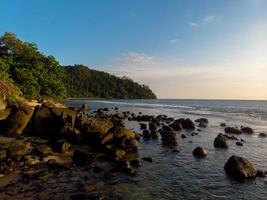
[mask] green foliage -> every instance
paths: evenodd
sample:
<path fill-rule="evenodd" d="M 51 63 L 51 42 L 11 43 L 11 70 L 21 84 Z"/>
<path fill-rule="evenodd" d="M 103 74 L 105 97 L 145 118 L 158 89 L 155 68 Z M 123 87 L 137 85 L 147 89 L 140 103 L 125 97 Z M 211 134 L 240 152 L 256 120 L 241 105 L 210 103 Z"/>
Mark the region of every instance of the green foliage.
<path fill-rule="evenodd" d="M 157 97 L 155 95 L 147 85 L 141 85 L 126 77 L 120 78 L 110 74 L 103 72 L 90 69 L 85 66 L 81 65 L 76 65 L 74 66 L 66 66 L 65 69 L 67 73 L 67 76 L 65 81 L 68 93 L 68 96 L 75 97 L 85 97 L 104 98 L 133 99 L 131 98 L 140 99 L 153 99 Z"/>
<path fill-rule="evenodd" d="M 12 33 L 5 33 L 0 39 L 0 78 L 3 79 L 12 79 L 21 89 L 25 96 L 36 98 L 37 97 L 53 96 L 55 98 L 63 98 L 66 96 L 66 92 L 65 87 L 62 81 L 64 77 L 64 70 L 55 59 L 54 57 L 50 56 L 46 56 L 39 52 L 37 48 L 36 44 L 32 43 L 24 42 L 20 40 Z"/>
<path fill-rule="evenodd" d="M 149 87 L 145 85 L 140 85 L 126 77 L 120 78 L 117 77 L 104 72 L 93 70 L 81 65 L 62 67 L 53 56 L 46 56 L 38 51 L 36 44 L 22 41 L 17 38 L 15 34 L 11 33 L 5 33 L 0 39 L 0 80 L 8 80 L 16 84 L 21 90 L 26 97 L 33 98 L 43 97 L 48 98 L 82 97 L 105 98 L 156 98 L 155 94 L 151 91 Z"/>

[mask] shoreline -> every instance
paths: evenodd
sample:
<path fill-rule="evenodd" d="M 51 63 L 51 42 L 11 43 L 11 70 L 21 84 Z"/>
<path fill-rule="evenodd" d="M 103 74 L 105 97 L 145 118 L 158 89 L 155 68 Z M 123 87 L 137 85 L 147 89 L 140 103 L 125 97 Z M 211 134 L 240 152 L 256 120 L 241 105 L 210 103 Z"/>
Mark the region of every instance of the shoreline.
<path fill-rule="evenodd" d="M 52 117 L 49 123 L 34 131 L 27 127 L 22 135 L 17 136 L 12 140 L 19 148 L 14 152 L 15 157 L 11 157 L 14 164 L 13 171 L 0 178 L 0 183 L 8 176 L 18 172 L 17 178 L 25 177 L 28 182 L 38 184 L 42 183 L 44 188 L 49 189 L 43 195 L 49 196 L 49 192 L 54 192 L 59 191 L 61 187 L 67 187 L 69 192 L 65 194 L 59 192 L 59 195 L 83 195 L 87 197 L 99 193 L 107 198 L 110 195 L 116 196 L 125 195 L 125 191 L 118 190 L 114 193 L 107 189 L 104 185 L 114 186 L 122 184 L 120 180 L 123 177 L 129 181 L 138 181 L 143 170 L 147 173 L 146 168 L 153 166 L 157 166 L 159 161 L 154 162 L 154 159 L 160 159 L 161 156 L 142 150 L 148 148 L 161 148 L 169 153 L 165 156 L 182 156 L 181 152 L 186 146 L 179 147 L 186 141 L 193 149 L 198 146 L 191 141 L 205 136 L 205 132 L 208 131 L 211 122 L 207 119 L 192 120 L 188 119 L 183 120 L 162 115 L 148 114 L 141 108 L 144 113 L 124 110 L 119 107 L 108 108 L 104 107 L 97 109 L 95 114 L 87 115 L 89 110 L 88 106 L 84 105 L 79 109 L 75 110 L 64 107 L 58 107 L 54 104 L 47 102 L 34 104 L 34 101 L 32 105 L 36 110 L 33 115 L 39 112 L 43 113 L 52 112 L 49 118 Z M 240 134 L 241 127 L 234 129 L 219 136 L 228 140 L 231 149 L 234 145 L 238 148 L 243 148 L 237 146 L 236 142 L 245 146 L 249 144 L 242 142 L 244 136 L 248 141 L 249 139 L 244 132 Z M 199 162 L 213 156 L 210 147 L 206 149 L 204 145 L 202 151 L 196 153 L 196 158 Z M 16 166 L 20 161 L 13 160 L 18 157 L 16 151 L 23 157 L 24 161 L 24 165 L 20 167 Z M 71 118 L 77 120 L 78 124 L 74 126 L 81 130 L 70 131 L 69 126 L 73 124 Z M 13 186 L 11 182 L 0 189 L 6 194 Z M 68 182 L 68 180 L 81 175 L 87 177 L 86 181 L 80 177 L 78 182 Z M 16 185 L 23 188 L 28 187 L 23 182 L 13 180 Z M 63 182 L 59 183 L 53 179 L 56 179 L 55 172 L 60 174 Z M 10 152 L 13 147 L 10 142 L 7 142 L 5 151 Z M 17 198 L 21 197 L 22 191 L 15 189 Z M 23 144 L 29 144 L 34 151 L 27 153 L 28 146 Z M 54 188 L 52 188 L 46 183 L 55 182 Z M 83 125 L 79 124 L 84 117 L 86 118 Z M 58 138 L 53 138 L 56 133 L 60 133 Z M 79 139 L 80 133 L 84 134 L 81 140 Z M 70 192 L 73 187 L 76 192 Z M 192 154 L 192 148 L 190 157 L 195 158 Z M 64 123 L 58 127 L 60 121 Z M 10 153 L 7 153 L 6 157 L 10 157 Z M 9 166 L 6 166 L 6 170 L 10 170 Z M 38 188 L 33 188 L 32 191 L 38 190 Z M 237 135 L 232 132 L 238 131 Z M 39 117 L 39 120 L 34 123 L 41 122 Z M 80 184 L 77 188 L 75 184 Z M 143 176 L 144 179 L 149 176 Z M 134 131 L 130 130 L 135 127 Z"/>

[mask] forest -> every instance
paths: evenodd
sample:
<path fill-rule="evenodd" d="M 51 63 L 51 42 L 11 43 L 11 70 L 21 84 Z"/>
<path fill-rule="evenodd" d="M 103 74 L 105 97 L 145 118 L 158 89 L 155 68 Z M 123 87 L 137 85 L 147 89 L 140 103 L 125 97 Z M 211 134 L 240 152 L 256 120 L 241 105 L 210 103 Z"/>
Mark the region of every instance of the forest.
<path fill-rule="evenodd" d="M 141 85 L 126 77 L 118 77 L 108 73 L 91 69 L 83 65 L 65 66 L 61 66 L 54 56 L 42 54 L 35 43 L 27 42 L 21 40 L 13 33 L 8 32 L 0 37 L 0 80 L 6 80 L 11 82 L 20 88 L 25 97 L 30 98 L 46 98 L 61 99 L 70 97 L 89 98 L 108 98 L 131 99 L 153 99 L 157 97 L 147 85 Z"/>

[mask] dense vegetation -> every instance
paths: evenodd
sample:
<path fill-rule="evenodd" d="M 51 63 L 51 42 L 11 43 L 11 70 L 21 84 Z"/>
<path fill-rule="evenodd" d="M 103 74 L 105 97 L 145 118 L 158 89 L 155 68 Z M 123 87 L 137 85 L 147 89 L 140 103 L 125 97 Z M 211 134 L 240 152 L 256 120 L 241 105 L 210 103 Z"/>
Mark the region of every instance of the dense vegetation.
<path fill-rule="evenodd" d="M 53 56 L 47 56 L 38 51 L 37 44 L 22 41 L 16 37 L 16 35 L 12 33 L 5 33 L 0 39 L 0 80 L 8 80 L 18 86 L 26 97 L 33 98 L 55 98 L 78 97 L 111 98 L 156 98 L 155 94 L 151 91 L 149 87 L 145 85 L 140 85 L 126 77 L 120 78 L 110 74 L 90 69 L 81 65 L 62 67 Z"/>

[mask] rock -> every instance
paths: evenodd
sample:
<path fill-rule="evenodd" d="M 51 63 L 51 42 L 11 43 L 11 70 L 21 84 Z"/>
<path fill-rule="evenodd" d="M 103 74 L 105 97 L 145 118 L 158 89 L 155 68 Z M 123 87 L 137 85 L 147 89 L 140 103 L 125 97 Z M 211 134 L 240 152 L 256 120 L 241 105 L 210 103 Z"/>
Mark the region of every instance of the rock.
<path fill-rule="evenodd" d="M 152 158 L 150 157 L 144 157 L 141 159 L 147 162 L 153 162 Z"/>
<path fill-rule="evenodd" d="M 101 140 L 105 135 L 113 126 L 113 124 L 109 119 L 105 118 L 89 117 L 87 121 L 84 122 L 81 129 L 82 135 L 87 141 L 95 143 Z"/>
<path fill-rule="evenodd" d="M 227 138 L 221 134 L 220 134 L 215 138 L 214 142 L 214 146 L 220 148 L 228 148 L 229 146 L 227 140 Z"/>
<path fill-rule="evenodd" d="M 226 123 L 221 123 L 220 126 L 222 127 L 226 127 Z"/>
<path fill-rule="evenodd" d="M 23 140 L 16 140 L 12 142 L 11 142 L 9 147 L 8 148 L 8 153 L 7 151 L 8 157 L 22 156 L 25 155 L 30 151 L 31 147 L 30 143 L 27 143 Z"/>
<path fill-rule="evenodd" d="M 6 109 L 7 105 L 5 100 L 3 96 L 0 94 L 0 110 L 2 110 Z"/>
<path fill-rule="evenodd" d="M 140 129 L 142 130 L 147 129 L 147 124 L 143 123 L 140 123 Z"/>
<path fill-rule="evenodd" d="M 195 132 L 193 132 L 192 131 L 191 136 L 195 136 L 199 134 Z"/>
<path fill-rule="evenodd" d="M 224 168 L 229 176 L 233 178 L 241 180 L 244 179 L 249 178 L 253 178 L 256 176 L 257 172 L 257 171 L 253 164 L 246 159 L 238 156 L 231 156 L 226 163 L 224 167 Z"/>
<path fill-rule="evenodd" d="M 80 112 L 84 114 L 88 114 L 89 110 L 89 106 L 86 104 L 82 104 L 81 108 L 77 111 Z"/>
<path fill-rule="evenodd" d="M 264 137 L 262 138 L 267 137 L 267 134 L 265 133 L 261 133 L 260 132 L 259 137 Z"/>
<path fill-rule="evenodd" d="M 149 125 L 149 130 L 156 130 L 158 125 L 157 124 L 156 122 L 150 122 Z"/>
<path fill-rule="evenodd" d="M 236 143 L 237 146 L 243 146 L 243 143 L 238 141 Z"/>
<path fill-rule="evenodd" d="M 169 126 L 163 125 L 161 129 L 165 131 L 171 131 L 173 129 Z"/>
<path fill-rule="evenodd" d="M 193 154 L 195 157 L 201 158 L 206 157 L 208 152 L 207 151 L 207 150 L 201 147 L 198 147 L 194 149 Z"/>
<path fill-rule="evenodd" d="M 170 123 L 170 127 L 171 127 L 175 130 L 181 130 L 181 128 L 188 129 L 195 129 L 195 125 L 193 121 L 192 120 L 187 118 L 188 119 L 181 118 L 177 120 L 175 120 L 171 125 Z"/>
<path fill-rule="evenodd" d="M 116 113 L 114 116 L 115 118 L 123 120 L 127 118 L 126 117 L 123 113 Z"/>
<path fill-rule="evenodd" d="M 254 133 L 254 130 L 252 128 L 248 127 L 242 127 L 241 130 L 243 133 L 252 134 Z"/>
<path fill-rule="evenodd" d="M 180 131 L 182 128 L 182 123 L 181 125 L 180 121 L 175 121 L 169 125 L 170 127 L 177 131 Z"/>
<path fill-rule="evenodd" d="M 33 113 L 33 109 L 31 107 L 27 106 L 22 106 L 18 108 L 17 107 L 13 107 L 9 116 L 5 119 L 0 122 L 0 133 L 4 134 L 6 136 L 11 137 L 15 137 L 21 135 L 28 124 L 31 118 Z"/>
<path fill-rule="evenodd" d="M 92 156 L 91 156 L 86 153 L 79 150 L 75 150 L 73 154 L 72 160 L 73 158 L 73 163 L 79 166 L 85 166 L 92 163 L 93 159 Z"/>
<path fill-rule="evenodd" d="M 61 153 L 65 153 L 71 150 L 72 148 L 71 144 L 70 144 L 67 142 L 63 140 L 58 140 L 60 141 L 56 141 L 53 145 L 53 148 L 55 152 Z"/>
<path fill-rule="evenodd" d="M 117 149 L 113 151 L 113 157 L 116 161 L 123 160 L 124 156 L 125 158 L 126 152 L 124 150 L 120 149 Z"/>
<path fill-rule="evenodd" d="M 123 161 L 121 164 L 121 168 L 124 173 L 130 175 L 134 175 L 135 171 L 131 166 L 129 161 Z"/>
<path fill-rule="evenodd" d="M 208 123 L 202 122 L 200 122 L 198 126 L 198 127 L 203 128 L 207 128 L 208 127 Z"/>
<path fill-rule="evenodd" d="M 133 159 L 135 160 L 131 160 L 130 163 L 133 167 L 137 167 L 135 168 L 141 167 L 142 163 L 142 161 L 138 159 Z"/>
<path fill-rule="evenodd" d="M 33 154 L 38 156 L 39 157 L 43 157 L 48 155 L 52 153 L 53 151 L 49 146 L 45 145 L 38 145 L 34 147 L 32 151 Z"/>
<path fill-rule="evenodd" d="M 177 145 L 176 134 L 175 132 L 171 131 L 163 131 L 163 129 L 160 133 L 162 138 L 162 142 L 164 145 L 171 146 L 175 146 Z"/>
<path fill-rule="evenodd" d="M 259 177 L 263 177 L 261 178 L 266 177 L 266 175 L 264 171 L 262 170 L 257 170 L 257 172 L 256 176 Z"/>
<path fill-rule="evenodd" d="M 208 124 L 209 122 L 207 118 L 198 118 L 200 119 L 196 119 L 195 122 L 201 123 L 205 123 Z"/>
<path fill-rule="evenodd" d="M 148 139 L 150 138 L 150 134 L 149 130 L 144 130 L 143 133 L 143 138 Z"/>
<path fill-rule="evenodd" d="M 241 138 L 240 141 L 244 143 L 245 141 L 245 140 Z"/>
<path fill-rule="evenodd" d="M 182 134 L 181 136 L 183 139 L 186 138 L 186 135 Z"/>
<path fill-rule="evenodd" d="M 241 130 L 238 129 L 233 127 L 226 127 L 225 130 L 226 133 L 237 134 L 241 134 L 242 133 Z"/>
<path fill-rule="evenodd" d="M 152 130 L 150 131 L 150 135 L 153 139 L 157 139 L 158 138 L 158 134 L 157 130 Z"/>

